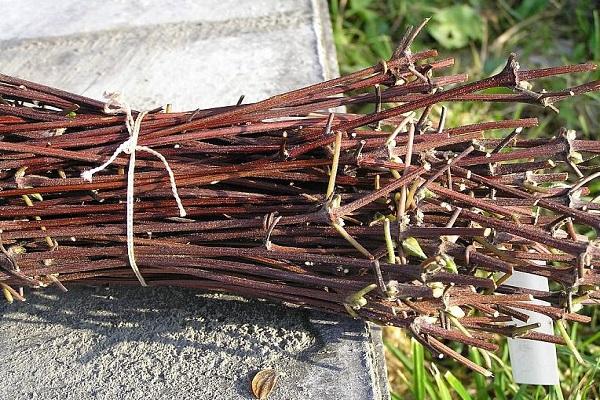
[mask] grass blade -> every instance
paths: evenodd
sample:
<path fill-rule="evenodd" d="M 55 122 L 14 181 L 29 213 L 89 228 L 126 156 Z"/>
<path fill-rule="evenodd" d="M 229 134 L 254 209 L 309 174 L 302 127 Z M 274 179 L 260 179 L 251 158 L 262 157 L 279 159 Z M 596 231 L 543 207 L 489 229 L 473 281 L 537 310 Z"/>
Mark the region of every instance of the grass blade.
<path fill-rule="evenodd" d="M 466 389 L 463 385 L 450 371 L 446 371 L 444 377 L 448 383 L 454 390 L 457 393 L 461 400 L 472 400 L 472 398 L 469 394 Z"/>
<path fill-rule="evenodd" d="M 433 376 L 439 391 L 439 396 L 440 400 L 453 400 L 449 390 L 436 365 L 432 363 L 431 366 Z"/>
<path fill-rule="evenodd" d="M 424 365 L 424 351 L 423 346 L 414 339 L 411 339 L 411 343 L 413 359 L 413 383 L 414 381 L 413 390 L 414 396 L 416 400 L 425 400 L 425 387 L 426 371 Z"/>
<path fill-rule="evenodd" d="M 486 400 L 490 398 L 487 391 L 487 385 L 486 380 L 484 376 L 480 374 L 475 374 L 475 381 L 477 393 L 477 400 Z M 481 359 L 480 354 L 476 348 L 470 348 L 469 351 L 470 357 L 472 361 L 481 366 Z"/>

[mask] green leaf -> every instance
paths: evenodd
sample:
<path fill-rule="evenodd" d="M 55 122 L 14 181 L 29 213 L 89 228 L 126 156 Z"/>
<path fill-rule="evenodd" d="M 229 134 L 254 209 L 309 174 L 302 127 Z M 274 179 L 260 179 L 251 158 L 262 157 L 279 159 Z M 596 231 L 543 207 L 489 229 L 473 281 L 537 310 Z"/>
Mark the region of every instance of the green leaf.
<path fill-rule="evenodd" d="M 482 20 L 478 13 L 471 7 L 467 5 L 456 5 L 450 7 L 444 8 L 436 12 L 427 26 L 427 30 L 432 37 L 445 48 L 452 49 L 460 48 L 466 46 L 470 40 L 480 40 L 483 36 Z"/>
<path fill-rule="evenodd" d="M 445 269 L 446 269 L 450 272 L 454 273 L 458 273 L 458 268 L 455 262 L 454 263 L 454 258 L 450 256 L 444 254 L 442 257 L 445 264 Z"/>
<path fill-rule="evenodd" d="M 520 4 L 515 11 L 521 19 L 524 19 L 533 16 L 538 13 L 542 11 L 546 8 L 548 4 L 548 0 L 524 0 Z"/>
<path fill-rule="evenodd" d="M 368 8 L 371 4 L 371 0 L 352 0 L 349 4 L 350 9 L 355 12 L 363 12 L 368 11 Z"/>
<path fill-rule="evenodd" d="M 427 258 L 426 254 L 423 251 L 421 247 L 416 239 L 412 237 L 408 237 L 402 242 L 402 246 L 403 248 L 409 255 L 425 259 Z"/>

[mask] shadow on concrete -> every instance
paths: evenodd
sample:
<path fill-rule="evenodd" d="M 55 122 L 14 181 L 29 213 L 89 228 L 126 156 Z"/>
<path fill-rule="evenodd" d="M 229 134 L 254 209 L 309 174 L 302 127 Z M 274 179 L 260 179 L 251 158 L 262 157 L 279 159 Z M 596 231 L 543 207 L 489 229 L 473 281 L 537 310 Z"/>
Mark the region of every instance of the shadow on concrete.
<path fill-rule="evenodd" d="M 94 346 L 73 361 L 82 364 L 91 362 L 122 342 L 160 342 L 180 352 L 184 349 L 206 352 L 225 353 L 239 357 L 254 357 L 258 354 L 278 353 L 282 356 L 335 370 L 340 368 L 336 365 L 320 361 L 320 351 L 340 340 L 364 340 L 364 336 L 355 329 L 358 322 L 346 318 L 303 309 L 294 309 L 260 300 L 245 299 L 234 296 L 208 294 L 188 289 L 178 288 L 94 287 L 72 286 L 68 293 L 57 293 L 51 289 L 28 291 L 26 303 L 0 304 L 0 320 L 4 324 L 13 322 L 27 326 L 43 325 L 47 326 L 58 325 L 73 331 L 89 331 L 96 339 Z"/>

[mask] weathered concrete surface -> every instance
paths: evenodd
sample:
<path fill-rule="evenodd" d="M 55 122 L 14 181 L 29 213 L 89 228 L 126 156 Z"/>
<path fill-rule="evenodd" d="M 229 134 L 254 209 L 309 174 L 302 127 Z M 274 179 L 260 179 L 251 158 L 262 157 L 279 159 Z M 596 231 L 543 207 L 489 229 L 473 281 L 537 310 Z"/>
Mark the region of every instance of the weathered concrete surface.
<path fill-rule="evenodd" d="M 376 399 L 388 397 L 379 332 L 358 321 L 256 301 L 168 288 L 100 288 L 74 287 L 66 294 L 47 291 L 29 291 L 27 304 L 0 305 L 0 398 L 29 399 L 250 399 L 249 382 L 254 373 L 263 368 L 275 368 L 281 375 L 271 399 Z M 251 101 L 334 76 L 337 72 L 325 1 L 202 0 L 129 1 L 125 0 L 40 2 L 0 0 L 0 71 L 100 98 L 102 90 L 122 90 L 134 107 L 143 108 L 171 102 L 177 110 L 234 103 L 242 93 Z"/>
<path fill-rule="evenodd" d="M 121 90 L 137 108 L 149 108 L 170 102 L 176 110 L 234 104 L 242 93 L 247 95 L 246 101 L 256 101 L 280 92 L 336 75 L 335 53 L 331 49 L 327 11 L 321 5 L 321 1 L 254 1 L 118 1 L 63 1 L 59 7 L 53 2 L 23 1 L 16 4 L 9 0 L 0 0 L 0 10 L 11 10 L 0 18 L 0 62 L 4 73 L 38 79 L 45 83 L 99 99 L 105 90 Z"/>
<path fill-rule="evenodd" d="M 349 319 L 335 318 L 306 310 L 293 310 L 274 304 L 228 296 L 203 295 L 190 290 L 170 288 L 78 288 L 64 294 L 37 291 L 29 294 L 28 303 L 15 306 L 0 305 L 0 356 L 3 361 L 0 384 L 0 399 L 86 399 L 250 399 L 249 383 L 254 373 L 264 368 L 274 368 L 281 374 L 271 399 L 372 399 L 379 395 L 373 364 L 374 357 L 366 325 Z"/>

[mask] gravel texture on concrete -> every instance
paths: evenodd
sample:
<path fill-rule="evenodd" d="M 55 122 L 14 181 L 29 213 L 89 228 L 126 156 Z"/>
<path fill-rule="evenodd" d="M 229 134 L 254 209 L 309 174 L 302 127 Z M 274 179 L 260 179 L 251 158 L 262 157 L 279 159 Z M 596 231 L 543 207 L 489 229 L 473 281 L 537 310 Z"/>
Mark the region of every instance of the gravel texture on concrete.
<path fill-rule="evenodd" d="M 70 287 L 69 293 L 60 293 L 52 288 L 41 291 L 27 291 L 28 302 L 0 305 L 0 399 L 250 399 L 250 378 L 262 368 L 275 368 L 281 376 L 270 399 L 388 399 L 380 331 L 362 322 L 260 301 L 174 288 L 106 288 Z M 213 0 L 194 1 L 176 0 L 130 0 L 41 2 L 0 0 L 0 71 L 101 99 L 102 91 L 120 89 L 135 108 L 150 108 L 170 102 L 176 110 L 232 104 L 244 93 L 248 102 L 335 76 L 337 68 L 325 1 Z"/>
<path fill-rule="evenodd" d="M 26 303 L 0 306 L 0 359 L 4 360 L 0 375 L 0 399 L 169 399 L 250 399 L 249 382 L 254 374 L 264 368 L 274 368 L 279 374 L 278 383 L 270 399 L 380 399 L 372 361 L 377 357 L 372 346 L 369 329 L 365 324 L 345 318 L 336 318 L 307 310 L 292 309 L 258 300 L 249 300 L 227 295 L 208 295 L 185 289 L 171 288 L 107 288 L 73 287 L 65 294 L 50 290 L 30 292 Z"/>

